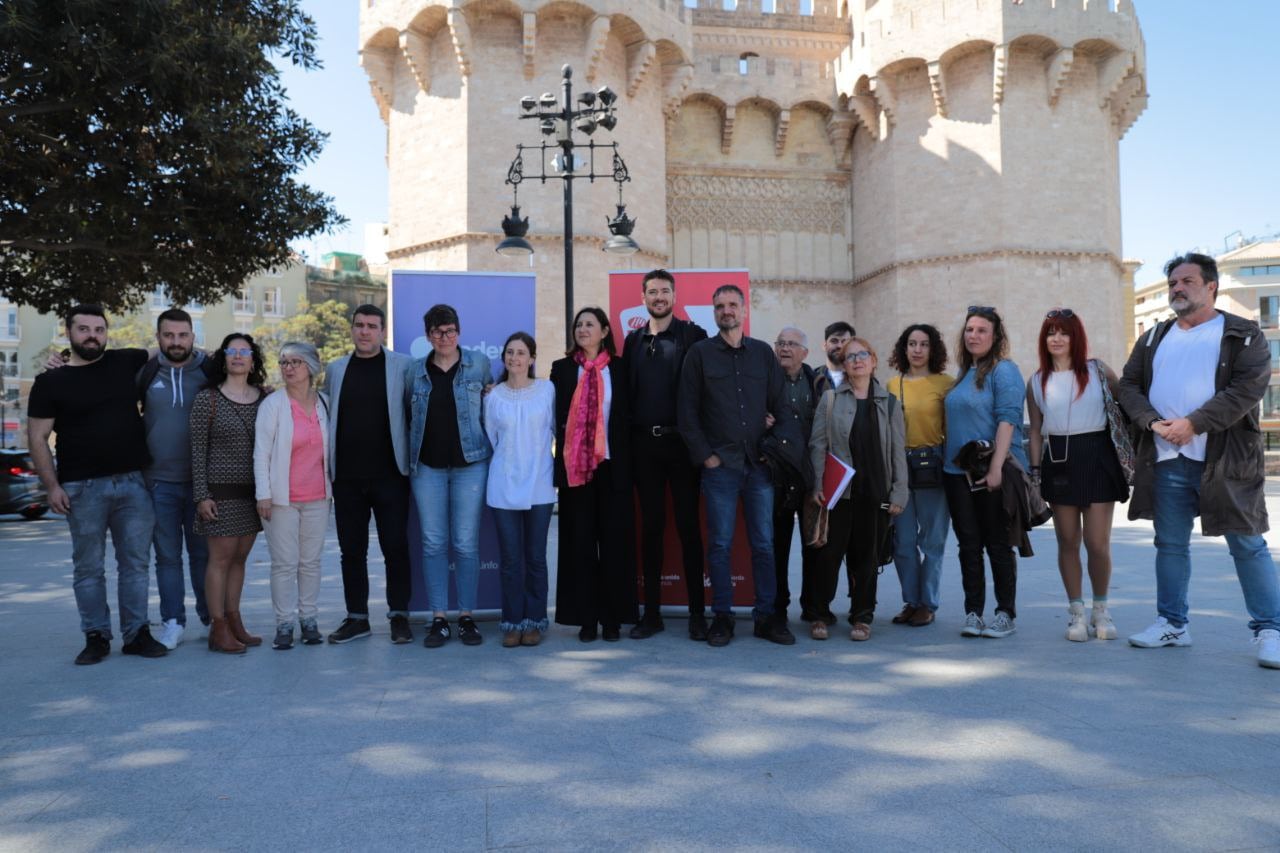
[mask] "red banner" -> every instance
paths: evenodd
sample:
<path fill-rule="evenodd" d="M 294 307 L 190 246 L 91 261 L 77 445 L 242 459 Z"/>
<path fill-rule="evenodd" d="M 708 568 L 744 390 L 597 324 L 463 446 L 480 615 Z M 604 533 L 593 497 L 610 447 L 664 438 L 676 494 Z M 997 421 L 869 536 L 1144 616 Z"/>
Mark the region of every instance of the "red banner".
<path fill-rule="evenodd" d="M 710 336 L 718 333 L 714 320 L 711 297 L 716 288 L 725 284 L 733 284 L 742 289 L 748 309 L 743 325 L 744 334 L 750 331 L 750 292 L 748 271 L 741 269 L 726 270 L 670 270 L 676 281 L 675 316 L 695 322 L 703 327 Z M 626 334 L 645 325 L 649 318 L 643 302 L 641 283 L 646 272 L 627 272 L 610 273 L 608 313 L 619 351 Z M 665 606 L 687 606 L 688 600 L 680 542 L 674 522 L 674 511 L 668 494 L 660 601 Z M 741 511 L 739 511 L 731 551 L 731 575 L 734 587 L 733 604 L 739 607 L 751 607 L 754 601 L 751 555 Z M 641 544 L 637 558 L 639 600 L 644 601 L 643 548 Z M 708 609 L 711 603 L 711 588 L 704 569 L 703 585 Z M 700 517 L 702 521 L 704 553 L 707 540 L 704 510 L 700 503 Z M 640 517 L 637 509 L 636 542 L 642 544 Z"/>

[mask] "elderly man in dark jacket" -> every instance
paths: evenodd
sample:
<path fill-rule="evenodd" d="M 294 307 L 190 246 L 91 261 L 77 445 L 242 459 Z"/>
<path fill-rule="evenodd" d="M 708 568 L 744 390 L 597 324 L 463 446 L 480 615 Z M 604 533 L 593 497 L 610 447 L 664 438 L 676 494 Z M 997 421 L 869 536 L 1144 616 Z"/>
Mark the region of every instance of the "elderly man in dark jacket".
<path fill-rule="evenodd" d="M 1166 266 L 1170 304 L 1177 318 L 1161 323 L 1138 340 L 1123 371 L 1119 387 L 1120 402 L 1139 431 L 1136 475 L 1128 517 L 1153 519 L 1155 529 L 1158 620 L 1149 628 L 1129 638 L 1132 645 L 1145 648 L 1191 645 L 1187 600 L 1191 567 L 1189 544 L 1195 515 L 1200 515 L 1203 535 L 1225 535 L 1243 591 L 1260 665 L 1280 669 L 1280 580 L 1262 534 L 1268 529 L 1264 490 L 1263 450 L 1257 408 L 1271 373 L 1268 343 L 1255 322 L 1214 308 L 1219 276 L 1213 258 L 1193 253 L 1172 259 Z"/>

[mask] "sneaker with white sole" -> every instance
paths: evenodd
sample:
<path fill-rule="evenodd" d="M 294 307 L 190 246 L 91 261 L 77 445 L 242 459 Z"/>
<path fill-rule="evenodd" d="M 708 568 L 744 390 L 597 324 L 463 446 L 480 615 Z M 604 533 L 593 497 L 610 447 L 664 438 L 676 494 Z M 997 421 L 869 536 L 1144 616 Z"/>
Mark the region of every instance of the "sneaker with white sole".
<path fill-rule="evenodd" d="M 968 637 L 981 637 L 985 626 L 982 618 L 975 613 L 970 612 L 966 616 L 966 618 L 961 630 L 961 636 Z"/>
<path fill-rule="evenodd" d="M 1280 632 L 1275 629 L 1265 629 L 1258 632 L 1252 642 L 1258 646 L 1258 662 L 1261 667 L 1280 669 Z"/>
<path fill-rule="evenodd" d="M 183 641 L 184 627 L 175 619 L 170 619 L 163 622 L 158 640 L 167 649 L 171 651 L 176 649 Z"/>
<path fill-rule="evenodd" d="M 1092 608 L 1090 623 L 1090 631 L 1100 640 L 1113 640 L 1118 638 L 1118 632 L 1110 615 L 1107 605 L 1095 603 Z"/>
<path fill-rule="evenodd" d="M 1004 638 L 1014 633 L 1016 630 L 1014 619 L 1002 611 L 997 611 L 991 622 L 986 625 L 981 632 L 981 636 L 987 638 Z"/>
<path fill-rule="evenodd" d="M 1141 648 L 1186 647 L 1193 643 L 1187 626 L 1175 627 L 1164 617 L 1159 617 L 1155 622 L 1142 632 L 1132 635 L 1128 639 L 1130 645 Z"/>
<path fill-rule="evenodd" d="M 1066 633 L 1066 639 L 1073 642 L 1086 642 L 1089 638 L 1089 628 L 1086 622 L 1083 603 L 1075 602 L 1069 604 L 1069 623 Z"/>

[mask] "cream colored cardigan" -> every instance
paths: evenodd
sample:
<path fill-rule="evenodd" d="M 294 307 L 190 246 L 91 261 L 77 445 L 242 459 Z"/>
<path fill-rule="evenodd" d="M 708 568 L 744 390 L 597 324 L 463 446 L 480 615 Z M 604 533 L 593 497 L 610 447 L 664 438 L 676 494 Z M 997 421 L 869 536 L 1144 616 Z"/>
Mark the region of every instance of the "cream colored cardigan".
<path fill-rule="evenodd" d="M 289 486 L 292 449 L 293 419 L 288 392 L 282 387 L 272 393 L 260 404 L 256 420 L 254 458 L 256 500 L 271 500 L 273 505 L 289 506 Z M 332 498 L 331 474 L 329 467 L 328 401 L 321 395 L 317 403 L 320 412 L 319 421 L 323 440 L 326 498 Z"/>

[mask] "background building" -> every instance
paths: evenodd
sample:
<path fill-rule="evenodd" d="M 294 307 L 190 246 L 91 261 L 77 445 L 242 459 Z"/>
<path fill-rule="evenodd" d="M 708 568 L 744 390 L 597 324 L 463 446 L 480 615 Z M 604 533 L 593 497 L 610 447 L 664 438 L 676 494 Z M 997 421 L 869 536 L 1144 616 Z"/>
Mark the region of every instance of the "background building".
<path fill-rule="evenodd" d="M 520 96 L 558 91 L 562 64 L 573 66 L 575 91 L 607 85 L 619 94 L 617 139 L 631 171 L 626 199 L 642 252 L 621 261 L 600 252 L 616 199 L 611 186 L 577 186 L 575 200 L 575 287 L 578 304 L 604 304 L 610 268 L 746 267 L 752 275 L 753 334 L 767 339 L 786 323 L 797 323 L 815 337 L 832 318 L 848 318 L 884 352 L 908 322 L 934 321 L 952 340 L 968 304 L 996 305 L 1011 322 L 1016 359 L 1029 367 L 1042 314 L 1053 305 L 1089 306 L 1088 322 L 1101 356 L 1119 362 L 1128 343 L 1130 290 L 1120 252 L 1118 141 L 1146 106 L 1144 43 L 1131 0 L 811 0 L 697 0 L 695 9 L 674 0 L 506 0 L 368 0 L 360 6 L 360 59 L 386 127 L 389 180 L 387 255 L 391 269 L 527 270 L 526 261 L 498 256 L 499 222 L 512 201 L 503 179 L 517 141 L 537 142 L 536 126 L 518 120 Z M 564 340 L 560 189 L 525 181 L 519 202 L 530 218 L 539 307 L 538 337 L 550 353 Z"/>
<path fill-rule="evenodd" d="M 311 305 L 330 300 L 342 301 L 353 309 L 361 304 L 373 304 L 385 309 L 387 303 L 386 272 L 373 272 L 360 254 L 343 252 L 328 252 L 322 256 L 320 265 L 306 265 L 306 296 Z M 371 229 L 366 229 L 367 236 Z"/>

